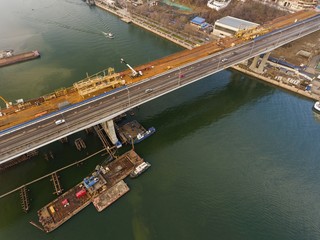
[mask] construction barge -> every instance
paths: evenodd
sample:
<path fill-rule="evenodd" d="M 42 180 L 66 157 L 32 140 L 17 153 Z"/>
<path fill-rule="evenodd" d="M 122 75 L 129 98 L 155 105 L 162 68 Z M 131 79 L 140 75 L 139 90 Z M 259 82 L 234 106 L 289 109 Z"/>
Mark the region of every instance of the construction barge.
<path fill-rule="evenodd" d="M 111 161 L 102 163 L 101 165 L 97 165 L 94 171 L 82 181 L 72 188 L 42 208 L 38 211 L 39 223 L 42 225 L 37 227 L 47 233 L 51 232 L 60 226 L 92 202 L 98 212 L 102 211 L 122 196 L 129 191 L 129 186 L 122 180 L 131 174 L 139 171 L 140 165 L 146 162 L 133 150 L 127 152 Z M 32 222 L 33 225 L 36 224 Z"/>
<path fill-rule="evenodd" d="M 40 57 L 40 54 L 38 50 L 36 50 L 19 54 L 15 55 L 13 54 L 13 50 L 3 50 L 5 51 L 0 51 L 0 67 L 1 67 L 17 63 L 34 59 Z"/>
<path fill-rule="evenodd" d="M 116 127 L 119 137 L 121 140 L 123 144 L 136 144 L 142 141 L 150 136 L 155 133 L 156 129 L 153 127 L 149 127 L 147 131 L 140 123 L 135 120 L 132 121 L 122 125 L 116 125 Z"/>

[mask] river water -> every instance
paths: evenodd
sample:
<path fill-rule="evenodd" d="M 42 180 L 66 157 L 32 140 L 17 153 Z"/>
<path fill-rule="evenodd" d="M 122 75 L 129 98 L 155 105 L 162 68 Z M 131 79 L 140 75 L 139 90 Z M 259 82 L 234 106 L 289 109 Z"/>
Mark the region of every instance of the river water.
<path fill-rule="evenodd" d="M 280 239 L 320 239 L 320 166 L 319 162 L 320 122 L 311 110 L 312 102 L 270 86 L 231 70 L 226 70 L 143 105 L 133 116 L 146 127 L 154 126 L 157 130 L 156 134 L 136 146 L 136 151 L 153 166 L 139 178 L 126 180 L 131 190 L 114 204 L 99 214 L 91 205 L 52 233 L 46 234 L 28 224 L 30 220 L 37 221 L 37 210 L 55 198 L 52 183 L 46 179 L 30 186 L 31 211 L 26 214 L 22 212 L 18 192 L 0 200 L 0 239 L 18 240 L 25 239 L 120 239 L 150 240 L 203 239 Z M 96 8 L 90 8 L 80 0 L 17 0 L 0 2 L 2 13 L 0 24 L 0 49 L 13 49 L 17 52 L 39 49 L 42 58 L 0 69 L 0 95 L 8 100 L 33 98 L 71 84 L 85 77 L 86 73 L 92 74 L 108 67 L 114 67 L 117 72 L 125 68 L 120 62 L 121 57 L 134 66 L 182 50 L 181 48 L 155 35 L 137 27 L 123 23 L 115 16 Z M 41 149 L 38 157 L 0 173 L 0 195 L 29 181 L 82 158 L 102 148 L 101 144 L 95 135 L 82 132 L 69 138 L 69 144 L 56 142 Z M 62 186 L 66 190 L 78 182 L 107 156 L 98 155 L 82 165 L 70 168 L 59 174 Z M 72 141 L 81 136 L 88 146 L 84 152 L 77 151 Z M 54 153 L 55 159 L 47 161 L 42 156 L 50 151 Z M 113 32 L 115 39 L 106 39 L 101 32 Z"/>

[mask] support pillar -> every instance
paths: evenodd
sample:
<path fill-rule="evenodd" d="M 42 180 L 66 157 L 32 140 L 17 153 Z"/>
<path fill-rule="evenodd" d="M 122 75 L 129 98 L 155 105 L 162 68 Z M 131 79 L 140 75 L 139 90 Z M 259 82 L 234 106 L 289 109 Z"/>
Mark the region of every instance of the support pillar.
<path fill-rule="evenodd" d="M 262 59 L 257 69 L 258 74 L 259 73 L 263 73 L 264 68 L 269 57 L 271 53 L 272 52 L 269 52 L 265 54 Z"/>
<path fill-rule="evenodd" d="M 101 125 L 108 136 L 110 140 L 113 144 L 117 146 L 117 148 L 120 148 L 122 145 L 120 141 L 118 139 L 115 132 L 114 124 L 113 120 L 109 120 L 109 121 L 101 123 Z"/>
<path fill-rule="evenodd" d="M 249 68 L 254 71 L 256 70 L 258 61 L 259 60 L 259 56 L 255 56 L 257 57 L 254 57 L 252 62 Z"/>

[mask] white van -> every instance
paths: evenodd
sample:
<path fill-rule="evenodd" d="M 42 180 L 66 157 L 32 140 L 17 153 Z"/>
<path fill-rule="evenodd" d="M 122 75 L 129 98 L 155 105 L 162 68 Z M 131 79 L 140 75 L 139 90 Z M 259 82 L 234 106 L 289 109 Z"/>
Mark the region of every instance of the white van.
<path fill-rule="evenodd" d="M 65 119 L 60 119 L 54 122 L 56 123 L 54 124 L 59 125 L 65 123 Z"/>

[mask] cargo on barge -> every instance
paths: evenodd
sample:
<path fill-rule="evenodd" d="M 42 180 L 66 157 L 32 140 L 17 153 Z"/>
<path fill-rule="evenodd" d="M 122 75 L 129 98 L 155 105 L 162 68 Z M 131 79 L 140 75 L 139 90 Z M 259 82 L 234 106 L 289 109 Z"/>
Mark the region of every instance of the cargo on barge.
<path fill-rule="evenodd" d="M 99 212 L 106 208 L 130 190 L 129 188 L 123 180 L 125 178 L 131 174 L 136 168 L 145 161 L 133 150 L 131 150 L 110 161 L 102 163 L 101 165 L 97 165 L 94 171 L 75 186 L 48 204 L 38 211 L 39 222 L 44 231 L 48 233 L 60 226 L 69 219 L 87 206 L 92 202 L 98 212 Z"/>

